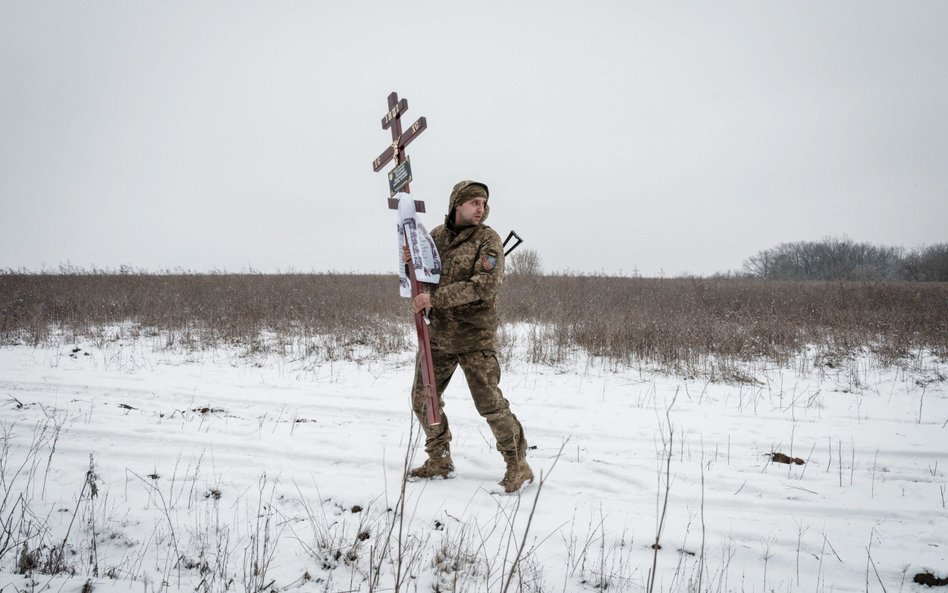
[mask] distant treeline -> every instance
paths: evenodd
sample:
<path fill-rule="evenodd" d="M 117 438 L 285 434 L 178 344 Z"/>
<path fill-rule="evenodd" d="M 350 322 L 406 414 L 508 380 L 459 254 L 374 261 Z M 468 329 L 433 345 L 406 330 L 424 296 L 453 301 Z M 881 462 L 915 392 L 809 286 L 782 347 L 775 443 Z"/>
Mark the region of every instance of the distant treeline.
<path fill-rule="evenodd" d="M 816 242 L 811 241 L 787 243 L 762 251 L 746 260 L 743 267 L 744 274 L 751 277 L 772 280 L 865 280 L 948 281 L 948 243 L 937 244 L 907 252 L 900 247 L 889 247 L 857 242 L 848 239 L 829 238 Z"/>
<path fill-rule="evenodd" d="M 877 281 L 948 282 L 948 242 L 910 250 L 831 237 L 818 241 L 805 241 L 786 243 L 761 251 L 745 260 L 741 270 L 715 274 L 709 278 L 836 281 L 840 280 Z M 152 271 L 123 264 L 117 269 L 84 268 L 66 262 L 54 270 L 0 269 L 0 280 L 21 276 L 56 276 L 71 277 L 94 276 L 127 277 L 134 276 L 184 277 L 291 276 L 321 276 L 350 277 L 363 275 L 354 273 L 320 272 L 301 273 L 291 268 L 285 272 L 265 273 L 249 269 L 236 274 L 221 270 L 202 272 L 179 268 Z M 506 260 L 506 275 L 512 278 L 542 276 L 556 276 L 575 277 L 587 274 L 568 272 L 546 272 L 538 251 L 531 249 L 520 249 Z M 696 278 L 688 273 L 685 278 Z M 637 272 L 632 277 L 640 278 Z"/>

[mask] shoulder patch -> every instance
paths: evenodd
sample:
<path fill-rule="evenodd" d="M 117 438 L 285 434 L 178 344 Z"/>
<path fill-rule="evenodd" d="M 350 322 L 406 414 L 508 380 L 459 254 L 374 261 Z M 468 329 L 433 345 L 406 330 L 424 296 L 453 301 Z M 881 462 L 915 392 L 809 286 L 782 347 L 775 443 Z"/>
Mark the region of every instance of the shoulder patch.
<path fill-rule="evenodd" d="M 485 271 L 489 271 L 493 270 L 496 266 L 497 262 L 497 255 L 490 253 L 481 256 L 480 260 L 480 264 L 481 268 Z"/>

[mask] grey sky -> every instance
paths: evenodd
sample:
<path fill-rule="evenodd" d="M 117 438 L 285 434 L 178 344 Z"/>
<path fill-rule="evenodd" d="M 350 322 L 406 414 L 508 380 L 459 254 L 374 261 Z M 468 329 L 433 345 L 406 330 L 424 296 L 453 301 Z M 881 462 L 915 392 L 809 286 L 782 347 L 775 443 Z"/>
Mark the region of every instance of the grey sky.
<path fill-rule="evenodd" d="M 0 1 L 0 268 L 53 269 L 68 261 L 78 266 L 210 269 L 394 271 L 394 214 L 386 209 L 387 179 L 370 165 L 391 140 L 380 124 L 390 90 L 409 100 L 406 125 L 423 115 L 430 126 L 409 148 L 414 172 L 413 195 L 428 202 L 427 227 L 440 223 L 451 186 L 464 177 L 491 185 L 491 224 L 503 237 L 513 227 L 539 253 L 547 270 L 678 275 L 738 269 L 745 258 L 777 243 L 844 235 L 859 241 L 913 247 L 948 239 L 948 2 L 936 1 L 734 2 L 268 2 Z"/>

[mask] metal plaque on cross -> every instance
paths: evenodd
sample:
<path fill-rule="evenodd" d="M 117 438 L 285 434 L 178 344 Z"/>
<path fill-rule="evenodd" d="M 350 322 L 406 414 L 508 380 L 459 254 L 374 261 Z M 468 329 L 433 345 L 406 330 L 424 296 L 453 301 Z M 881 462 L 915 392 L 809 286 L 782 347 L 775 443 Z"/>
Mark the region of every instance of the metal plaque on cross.
<path fill-rule="evenodd" d="M 388 174 L 390 190 L 390 196 L 394 196 L 408 186 L 412 180 L 410 163 L 410 159 L 407 155 L 405 160 Z"/>

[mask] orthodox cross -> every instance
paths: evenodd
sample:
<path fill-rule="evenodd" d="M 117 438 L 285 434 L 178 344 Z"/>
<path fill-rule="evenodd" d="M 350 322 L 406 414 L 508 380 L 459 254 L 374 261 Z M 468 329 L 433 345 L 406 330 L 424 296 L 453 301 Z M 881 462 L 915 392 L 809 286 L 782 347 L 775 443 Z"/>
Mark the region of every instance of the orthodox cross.
<path fill-rule="evenodd" d="M 382 129 L 391 129 L 392 144 L 373 161 L 373 170 L 377 172 L 394 159 L 396 166 L 389 174 L 390 196 L 388 203 L 390 209 L 398 209 L 398 201 L 393 196 L 399 192 L 409 193 L 409 183 L 411 179 L 410 162 L 404 150 L 410 142 L 427 127 L 425 117 L 420 117 L 406 132 L 402 132 L 400 116 L 408 109 L 407 99 L 398 99 L 397 93 L 393 92 L 388 97 L 388 111 L 381 121 Z M 415 322 L 419 348 L 419 363 L 425 399 L 426 417 L 428 425 L 437 425 L 441 423 L 440 401 L 435 380 L 426 313 L 422 311 L 415 314 Z M 409 277 L 413 299 L 425 289 L 417 280 L 413 265 L 406 265 Z M 425 212 L 424 202 L 415 200 L 415 212 Z M 404 243 L 410 242 L 406 228 Z"/>
<path fill-rule="evenodd" d="M 388 104 L 389 110 L 381 120 L 382 128 L 391 130 L 392 142 L 373 162 L 373 171 L 378 172 L 390 161 L 395 160 L 396 167 L 389 175 L 391 194 L 393 195 L 399 191 L 406 193 L 411 193 L 408 184 L 411 180 L 410 162 L 405 152 L 406 147 L 423 131 L 427 128 L 426 117 L 419 117 L 403 134 L 400 116 L 408 110 L 408 103 L 406 99 L 399 100 L 396 92 L 392 92 L 388 97 Z M 424 202 L 415 200 L 416 212 L 425 212 Z M 389 197 L 389 209 L 397 209 L 398 205 L 394 197 Z"/>

